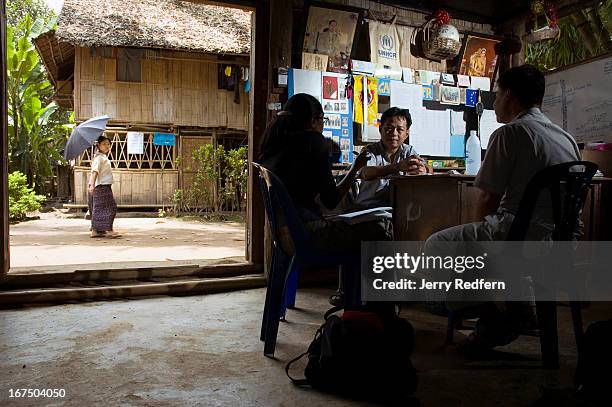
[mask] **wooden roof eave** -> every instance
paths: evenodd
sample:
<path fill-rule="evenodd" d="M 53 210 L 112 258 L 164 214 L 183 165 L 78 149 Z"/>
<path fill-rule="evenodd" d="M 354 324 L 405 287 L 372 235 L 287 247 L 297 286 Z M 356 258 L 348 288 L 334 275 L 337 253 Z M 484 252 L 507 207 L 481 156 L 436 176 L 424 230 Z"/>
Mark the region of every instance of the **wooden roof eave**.
<path fill-rule="evenodd" d="M 49 31 L 32 40 L 32 41 L 51 80 L 55 88 L 57 89 L 59 79 L 59 73 L 68 69 L 71 73 L 74 69 L 74 46 L 67 43 L 59 43 L 54 31 Z M 62 48 L 69 51 L 62 51 Z"/>

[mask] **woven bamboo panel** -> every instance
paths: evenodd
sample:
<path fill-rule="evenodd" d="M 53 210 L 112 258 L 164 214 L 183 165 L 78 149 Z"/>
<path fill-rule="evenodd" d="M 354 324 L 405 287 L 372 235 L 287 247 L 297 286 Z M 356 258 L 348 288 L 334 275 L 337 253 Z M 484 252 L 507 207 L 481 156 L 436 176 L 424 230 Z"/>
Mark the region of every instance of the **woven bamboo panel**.
<path fill-rule="evenodd" d="M 112 188 L 114 196 L 118 206 L 132 206 L 139 205 L 147 207 L 154 206 L 168 206 L 172 204 L 172 197 L 178 186 L 178 170 L 146 170 L 136 171 L 124 169 L 114 169 L 113 174 L 114 180 Z M 80 205 L 87 205 L 87 186 L 90 174 L 89 168 L 83 167 L 75 167 L 74 171 L 75 189 L 75 204 Z"/>
<path fill-rule="evenodd" d="M 202 59 L 187 60 L 181 59 L 141 59 L 141 82 L 116 82 L 116 60 L 99 56 L 92 56 L 89 48 L 77 48 L 75 54 L 75 117 L 77 121 L 83 121 L 93 116 L 105 114 L 109 115 L 113 121 L 124 122 L 206 127 L 225 127 L 246 131 L 248 127 L 249 103 L 247 94 L 241 89 L 240 104 L 234 103 L 234 93 L 218 89 L 218 64 Z"/>
<path fill-rule="evenodd" d="M 177 146 L 161 146 L 153 144 L 153 133 L 148 132 L 144 132 L 144 141 L 143 154 L 128 154 L 127 145 L 127 131 L 107 130 L 104 134 L 111 139 L 111 149 L 108 154 L 110 160 L 114 169 L 128 168 L 131 169 L 176 169 Z M 76 161 L 76 166 L 90 166 L 92 158 L 95 152 L 93 147 L 84 152 Z M 178 136 L 176 142 L 180 142 Z"/>

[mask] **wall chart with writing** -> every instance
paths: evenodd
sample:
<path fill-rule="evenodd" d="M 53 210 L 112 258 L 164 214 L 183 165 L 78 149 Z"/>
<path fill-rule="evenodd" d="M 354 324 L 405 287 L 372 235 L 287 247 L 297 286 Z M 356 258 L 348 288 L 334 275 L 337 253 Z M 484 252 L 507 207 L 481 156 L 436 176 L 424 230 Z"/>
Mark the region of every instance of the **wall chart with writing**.
<path fill-rule="evenodd" d="M 546 90 L 542 110 L 552 121 L 566 130 L 579 142 L 592 142 L 599 141 L 612 142 L 612 55 L 610 55 L 590 62 L 554 72 L 546 76 Z"/>

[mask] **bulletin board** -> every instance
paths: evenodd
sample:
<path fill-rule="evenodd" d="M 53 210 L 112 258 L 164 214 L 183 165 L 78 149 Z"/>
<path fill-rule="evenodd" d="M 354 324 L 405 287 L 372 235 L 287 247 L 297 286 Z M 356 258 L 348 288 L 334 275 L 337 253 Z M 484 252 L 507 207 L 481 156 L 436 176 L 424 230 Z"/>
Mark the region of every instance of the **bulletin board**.
<path fill-rule="evenodd" d="M 311 95 L 321 102 L 324 112 L 324 125 L 323 134 L 330 145 L 330 152 L 334 163 L 352 164 L 353 160 L 353 108 L 352 103 L 347 94 L 347 81 L 350 75 L 329 72 L 311 71 L 291 68 L 288 73 L 288 97 L 301 93 L 305 93 Z"/>

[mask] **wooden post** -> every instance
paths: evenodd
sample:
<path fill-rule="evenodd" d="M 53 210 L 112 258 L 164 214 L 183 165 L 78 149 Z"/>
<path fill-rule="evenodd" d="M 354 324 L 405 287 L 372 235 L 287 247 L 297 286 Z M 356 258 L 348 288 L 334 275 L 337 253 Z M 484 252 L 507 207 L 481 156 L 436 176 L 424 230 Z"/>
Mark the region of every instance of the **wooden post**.
<path fill-rule="evenodd" d="M 1 95 L 0 118 L 0 125 L 1 129 L 0 138 L 0 164 L 1 168 L 0 175 L 0 189 L 1 193 L 0 206 L 0 216 L 2 219 L 2 233 L 0 237 L 0 250 L 2 253 L 2 267 L 0 270 L 0 276 L 8 274 L 10 261 L 9 252 L 9 228 L 8 191 L 8 123 L 7 116 L 8 112 L 7 101 L 7 64 L 6 57 L 7 53 L 6 44 L 6 25 L 5 2 L 2 2 L 0 9 L 0 70 L 2 77 L 0 88 Z"/>
<path fill-rule="evenodd" d="M 252 83 L 251 90 L 249 94 L 250 103 L 249 148 L 248 156 L 249 170 L 247 200 L 246 260 L 262 266 L 264 258 L 264 226 L 265 213 L 258 181 L 250 164 L 258 157 L 260 141 L 267 123 L 267 107 L 269 72 L 270 18 L 270 5 L 268 0 L 257 1 L 255 13 L 252 18 L 252 31 L 250 79 Z"/>

